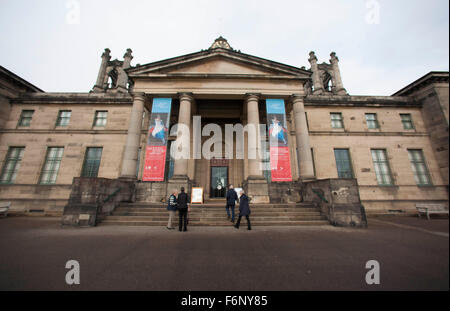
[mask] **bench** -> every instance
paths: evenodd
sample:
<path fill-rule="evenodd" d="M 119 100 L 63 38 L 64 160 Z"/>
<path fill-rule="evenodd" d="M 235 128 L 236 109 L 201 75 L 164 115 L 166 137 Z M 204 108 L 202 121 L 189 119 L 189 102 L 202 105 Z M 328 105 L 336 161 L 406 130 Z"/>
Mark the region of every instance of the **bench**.
<path fill-rule="evenodd" d="M 430 215 L 433 214 L 449 214 L 449 211 L 447 207 L 441 204 L 427 204 L 421 203 L 423 204 L 416 204 L 416 210 L 417 208 L 419 219 L 421 216 L 421 214 L 426 214 L 428 220 L 430 220 Z"/>
<path fill-rule="evenodd" d="M 11 202 L 0 202 L 0 214 L 4 216 L 5 217 L 6 217 L 9 209 L 11 205 Z"/>

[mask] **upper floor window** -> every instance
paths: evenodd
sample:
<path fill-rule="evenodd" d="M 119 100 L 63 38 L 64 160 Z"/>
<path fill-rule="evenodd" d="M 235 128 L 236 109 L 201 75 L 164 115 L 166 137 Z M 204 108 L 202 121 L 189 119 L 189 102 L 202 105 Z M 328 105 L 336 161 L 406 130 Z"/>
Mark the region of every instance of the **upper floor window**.
<path fill-rule="evenodd" d="M 25 127 L 29 127 L 31 123 L 32 118 L 34 111 L 35 110 L 22 110 L 18 124 L 18 126 Z"/>
<path fill-rule="evenodd" d="M 411 163 L 412 168 L 417 185 L 431 185 L 431 180 L 425 161 L 422 150 L 415 150 L 409 149 L 408 152 L 409 159 Z"/>
<path fill-rule="evenodd" d="M 0 177 L 0 183 L 5 184 L 15 183 L 14 182 L 16 178 L 24 152 L 25 147 L 10 147 L 6 156 Z"/>
<path fill-rule="evenodd" d="M 99 168 L 102 154 L 102 147 L 87 147 L 85 157 L 82 170 L 81 177 L 97 177 L 98 175 Z"/>
<path fill-rule="evenodd" d="M 386 150 L 384 149 L 372 149 L 371 152 L 377 180 L 379 185 L 388 186 L 393 185 L 393 180 L 387 157 Z"/>
<path fill-rule="evenodd" d="M 40 180 L 40 184 L 55 184 L 63 154 L 64 148 L 62 147 L 48 147 L 44 165 L 42 169 Z"/>
<path fill-rule="evenodd" d="M 414 125 L 413 123 L 411 114 L 400 114 L 401 120 L 402 120 L 403 128 L 404 129 L 414 129 Z"/>
<path fill-rule="evenodd" d="M 350 154 L 348 149 L 334 149 L 336 163 L 338 175 L 338 178 L 353 178 L 353 174 L 351 162 L 350 158 Z"/>
<path fill-rule="evenodd" d="M 365 113 L 366 121 L 368 129 L 377 129 L 379 128 L 379 124 L 377 118 L 377 114 L 375 113 Z"/>
<path fill-rule="evenodd" d="M 64 127 L 68 126 L 70 121 L 71 115 L 71 111 L 69 110 L 60 110 L 57 117 L 56 126 L 63 127 Z"/>
<path fill-rule="evenodd" d="M 342 114 L 340 113 L 330 113 L 331 123 L 331 127 L 334 128 L 342 128 L 344 127 L 343 124 Z"/>
<path fill-rule="evenodd" d="M 95 114 L 94 122 L 93 126 L 96 127 L 105 127 L 106 125 L 108 112 L 106 111 L 96 111 Z"/>

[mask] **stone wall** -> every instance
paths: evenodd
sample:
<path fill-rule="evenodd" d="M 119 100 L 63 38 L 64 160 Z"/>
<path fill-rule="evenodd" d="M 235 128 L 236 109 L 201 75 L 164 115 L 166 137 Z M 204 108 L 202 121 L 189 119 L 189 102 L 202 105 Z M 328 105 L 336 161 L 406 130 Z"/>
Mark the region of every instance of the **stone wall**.
<path fill-rule="evenodd" d="M 74 178 L 68 203 L 64 208 L 62 220 L 62 225 L 85 225 L 92 226 L 103 219 L 105 216 L 110 214 L 120 202 L 134 202 L 136 194 L 135 181 L 124 180 L 120 179 L 92 178 Z"/>
<path fill-rule="evenodd" d="M 331 224 L 337 226 L 367 227 L 367 220 L 364 207 L 361 203 L 359 195 L 358 186 L 356 179 L 327 179 L 323 180 L 312 181 L 303 183 L 303 188 L 302 192 L 304 201 L 309 202 L 313 202 L 320 207 L 322 214 L 326 216 Z"/>

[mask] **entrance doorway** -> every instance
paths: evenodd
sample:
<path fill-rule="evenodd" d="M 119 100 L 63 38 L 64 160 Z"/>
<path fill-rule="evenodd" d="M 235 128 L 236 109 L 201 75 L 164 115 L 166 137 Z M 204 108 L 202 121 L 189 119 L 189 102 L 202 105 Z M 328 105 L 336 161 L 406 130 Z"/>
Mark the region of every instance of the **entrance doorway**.
<path fill-rule="evenodd" d="M 226 194 L 226 191 L 228 183 L 228 167 L 224 166 L 212 166 L 211 169 L 211 178 L 210 189 L 211 187 L 210 196 L 212 198 L 224 198 Z"/>

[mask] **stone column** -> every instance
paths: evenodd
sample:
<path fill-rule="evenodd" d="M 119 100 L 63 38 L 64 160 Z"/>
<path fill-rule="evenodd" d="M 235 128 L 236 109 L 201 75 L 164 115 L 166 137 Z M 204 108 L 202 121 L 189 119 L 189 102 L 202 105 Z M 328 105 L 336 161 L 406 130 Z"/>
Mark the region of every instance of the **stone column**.
<path fill-rule="evenodd" d="M 246 189 L 248 196 L 252 198 L 252 203 L 269 203 L 268 185 L 262 173 L 260 165 L 260 145 L 259 138 L 260 140 L 259 125 L 259 104 L 258 106 L 259 96 L 255 94 L 247 94 L 246 98 L 245 98 L 247 110 L 247 125 L 254 127 L 256 134 L 256 138 L 252 137 L 248 134 L 247 142 L 248 146 L 247 152 L 256 152 L 256 158 L 252 158 L 248 157 L 248 176 L 247 180 L 244 184 L 244 188 Z"/>
<path fill-rule="evenodd" d="M 93 89 L 94 92 L 100 92 L 104 91 L 104 82 L 106 71 L 107 66 L 109 61 L 111 58 L 110 53 L 110 49 L 106 48 L 103 54 L 102 55 L 102 60 L 95 85 Z"/>
<path fill-rule="evenodd" d="M 316 57 L 314 52 L 312 50 L 309 54 L 310 56 L 309 61 L 311 65 L 311 71 L 313 72 L 312 77 L 313 84 L 314 88 L 313 94 L 321 94 L 325 91 L 324 90 L 323 84 L 320 78 L 320 75 L 317 63 L 317 57 Z"/>
<path fill-rule="evenodd" d="M 260 166 L 259 160 L 259 153 L 260 153 L 258 141 L 260 136 L 259 129 L 259 104 L 258 106 L 259 95 L 250 94 L 246 96 L 247 112 L 247 123 L 249 127 L 254 127 L 256 134 L 256 139 L 254 139 L 249 136 L 248 143 L 248 151 L 256 152 L 256 158 L 248 160 L 249 166 L 248 170 L 249 178 L 259 177 L 263 177 Z"/>
<path fill-rule="evenodd" d="M 180 107 L 179 111 L 178 124 L 184 124 L 187 128 L 191 128 L 191 116 L 192 104 L 194 99 L 191 93 L 180 93 L 179 95 Z M 176 159 L 174 165 L 174 177 L 179 177 L 187 178 L 188 172 L 188 159 Z M 185 148 L 190 146 L 190 135 L 186 135 L 186 132 L 182 135 L 177 136 L 177 145 L 181 144 Z"/>
<path fill-rule="evenodd" d="M 136 177 L 137 162 L 141 136 L 142 124 L 142 117 L 144 109 L 145 95 L 144 93 L 137 93 L 133 95 L 133 104 L 130 117 L 128 131 L 122 165 L 121 178 L 130 178 L 135 179 Z"/>
<path fill-rule="evenodd" d="M 339 60 L 337 57 L 335 52 L 330 53 L 331 58 L 330 61 L 334 75 L 335 91 L 338 95 L 347 95 L 347 93 L 343 85 L 340 73 L 339 65 L 338 64 Z"/>
<path fill-rule="evenodd" d="M 189 163 L 189 159 L 182 159 L 175 159 L 174 168 L 174 173 L 172 177 L 167 184 L 167 193 L 171 193 L 176 188 L 179 192 L 181 187 L 184 187 L 187 193 L 190 193 L 192 183 L 188 176 Z M 179 108 L 178 124 L 184 124 L 187 128 L 191 129 L 191 117 L 192 107 L 194 100 L 192 93 L 179 93 L 180 109 Z M 190 139 L 191 141 L 191 135 L 186 135 L 186 133 L 182 133 L 185 134 L 177 136 L 176 143 L 177 145 L 181 144 L 185 148 L 191 146 Z M 192 155 L 192 152 L 189 153 Z"/>
<path fill-rule="evenodd" d="M 315 179 L 314 173 L 313 162 L 310 145 L 309 138 L 309 134 L 306 121 L 306 117 L 304 107 L 303 97 L 298 95 L 293 95 L 291 99 L 293 104 L 294 115 L 296 136 L 297 154 L 299 161 L 299 172 L 300 180 L 304 180 Z"/>

